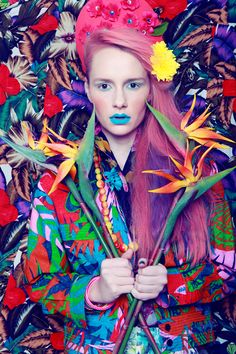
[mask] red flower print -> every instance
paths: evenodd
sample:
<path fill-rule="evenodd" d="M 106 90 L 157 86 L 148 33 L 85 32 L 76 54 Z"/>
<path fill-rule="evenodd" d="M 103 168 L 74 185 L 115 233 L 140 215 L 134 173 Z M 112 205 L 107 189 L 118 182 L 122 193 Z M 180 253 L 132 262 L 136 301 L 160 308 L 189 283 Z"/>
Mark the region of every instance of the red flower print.
<path fill-rule="evenodd" d="M 62 332 L 55 332 L 50 335 L 50 341 L 54 349 L 61 351 L 63 351 L 65 349 L 64 346 L 64 333 Z"/>
<path fill-rule="evenodd" d="M 1 77 L 0 84 L 0 105 L 3 105 L 6 101 L 7 97 L 13 95 L 17 95 L 20 91 L 20 85 L 18 81 L 18 80 L 13 77 L 10 76 L 10 72 L 8 68 L 5 64 L 0 64 L 0 79 Z"/>
<path fill-rule="evenodd" d="M 103 8 L 102 13 L 102 17 L 103 15 L 104 19 L 109 20 L 113 22 L 117 21 L 119 16 L 120 11 L 120 7 L 117 5 L 112 3 Z"/>
<path fill-rule="evenodd" d="M 139 26 L 139 31 L 143 33 L 144 35 L 153 33 L 154 31 L 153 27 L 147 26 L 149 25 L 145 22 L 142 22 Z"/>
<path fill-rule="evenodd" d="M 30 27 L 32 29 L 35 31 L 36 31 L 41 35 L 53 30 L 56 30 L 58 26 L 58 21 L 55 16 L 45 14 L 39 21 L 38 23 Z"/>
<path fill-rule="evenodd" d="M 229 80 L 224 80 L 223 83 L 223 95 L 226 97 L 236 97 L 236 80 L 232 79 L 227 79 Z"/>
<path fill-rule="evenodd" d="M 88 11 L 90 16 L 93 17 L 97 17 L 102 15 L 102 11 L 104 6 L 101 0 L 98 0 L 94 2 L 87 5 L 87 11 Z"/>
<path fill-rule="evenodd" d="M 94 29 L 89 25 L 85 25 L 82 29 L 78 34 L 79 38 L 80 38 L 82 43 L 84 43 L 87 37 L 92 33 Z"/>
<path fill-rule="evenodd" d="M 14 279 L 13 275 L 10 275 L 7 286 L 5 296 L 3 302 L 3 304 L 9 308 L 11 310 L 20 305 L 24 303 L 26 299 L 26 295 L 24 291 L 21 288 L 17 287 L 17 284 L 15 278 Z"/>
<path fill-rule="evenodd" d="M 143 20 L 148 26 L 149 27 L 155 27 L 157 26 L 159 21 L 158 22 L 158 18 L 157 14 L 151 11 L 144 11 L 143 14 Z"/>
<path fill-rule="evenodd" d="M 187 5 L 187 0 L 146 0 L 153 9 L 157 9 L 161 18 L 171 20 L 186 9 Z"/>
<path fill-rule="evenodd" d="M 50 87 L 47 84 L 46 89 L 44 104 L 44 113 L 47 117 L 51 118 L 58 113 L 62 111 L 63 107 L 63 104 L 61 100 L 57 96 L 52 94 Z"/>
<path fill-rule="evenodd" d="M 132 11 L 136 9 L 140 6 L 140 1 L 138 0 L 122 0 L 121 3 L 122 8 L 126 10 L 130 10 Z"/>
<path fill-rule="evenodd" d="M 17 208 L 13 205 L 10 204 L 10 199 L 6 192 L 2 189 L 0 189 L 0 198 L 1 202 L 0 207 L 0 226 L 4 226 L 16 220 L 18 216 L 18 212 Z"/>
<path fill-rule="evenodd" d="M 137 16 L 135 16 L 135 15 L 131 13 L 127 13 L 124 17 L 123 19 L 123 23 L 129 27 L 133 27 L 137 28 L 137 27 L 139 23 Z"/>

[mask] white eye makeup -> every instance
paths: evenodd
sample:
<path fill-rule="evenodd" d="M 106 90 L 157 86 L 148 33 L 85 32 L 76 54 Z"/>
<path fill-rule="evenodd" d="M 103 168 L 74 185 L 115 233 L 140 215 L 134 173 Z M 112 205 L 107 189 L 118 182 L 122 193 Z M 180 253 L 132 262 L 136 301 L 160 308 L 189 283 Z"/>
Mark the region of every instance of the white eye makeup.
<path fill-rule="evenodd" d="M 146 83 L 143 81 L 131 81 L 127 83 L 125 83 L 125 87 L 131 90 L 136 90 L 143 86 Z M 103 91 L 107 91 L 111 89 L 112 87 L 112 83 L 104 82 L 95 82 L 95 84 L 94 84 L 97 89 Z"/>

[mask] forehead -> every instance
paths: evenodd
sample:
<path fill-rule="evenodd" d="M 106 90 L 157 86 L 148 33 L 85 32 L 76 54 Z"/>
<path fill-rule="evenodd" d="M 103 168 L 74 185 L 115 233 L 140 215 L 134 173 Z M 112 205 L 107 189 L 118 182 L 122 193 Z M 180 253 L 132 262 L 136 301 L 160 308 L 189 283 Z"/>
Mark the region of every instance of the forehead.
<path fill-rule="evenodd" d="M 146 71 L 140 61 L 133 55 L 118 48 L 112 47 L 107 47 L 98 50 L 93 56 L 90 69 L 89 76 L 90 79 L 103 78 L 114 80 L 118 78 L 127 80 L 129 78 L 142 77 L 146 78 L 147 74 Z"/>

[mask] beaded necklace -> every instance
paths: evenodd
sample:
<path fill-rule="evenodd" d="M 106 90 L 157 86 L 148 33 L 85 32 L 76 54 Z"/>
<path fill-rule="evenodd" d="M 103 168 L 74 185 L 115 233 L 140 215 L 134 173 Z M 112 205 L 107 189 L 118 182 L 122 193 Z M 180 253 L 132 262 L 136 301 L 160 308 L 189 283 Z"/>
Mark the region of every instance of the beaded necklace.
<path fill-rule="evenodd" d="M 102 175 L 100 161 L 101 160 L 97 153 L 95 149 L 94 150 L 94 163 L 96 179 L 96 184 L 98 188 L 99 198 L 99 199 L 101 203 L 102 210 L 101 210 L 106 227 L 116 248 L 122 253 L 126 252 L 129 248 L 137 252 L 138 246 L 136 242 L 130 242 L 129 245 L 119 241 L 116 234 L 113 232 L 113 228 L 109 215 L 109 211 L 105 186 L 105 182 L 102 179 Z"/>

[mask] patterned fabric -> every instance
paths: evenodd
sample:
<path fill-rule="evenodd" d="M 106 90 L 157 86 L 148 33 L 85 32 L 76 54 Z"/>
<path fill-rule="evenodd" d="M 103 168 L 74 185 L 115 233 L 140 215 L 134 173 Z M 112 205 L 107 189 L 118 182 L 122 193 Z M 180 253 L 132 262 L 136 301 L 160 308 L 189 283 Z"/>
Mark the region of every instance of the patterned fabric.
<path fill-rule="evenodd" d="M 87 309 L 84 302 L 85 290 L 90 280 L 99 274 L 100 265 L 105 256 L 104 252 L 84 214 L 66 186 L 62 184 L 49 197 L 48 193 L 55 177 L 49 172 L 43 175 L 34 196 L 33 207 L 29 232 L 28 251 L 28 258 L 26 264 L 26 276 L 29 283 L 27 290 L 30 295 L 31 300 L 41 302 L 45 313 L 50 314 L 61 313 L 65 318 L 65 330 L 66 352 L 75 353 L 81 350 L 90 353 L 110 353 L 117 338 L 127 310 L 127 303 L 124 296 L 118 300 L 111 309 L 101 312 Z M 149 326 L 152 330 L 162 352 L 167 353 L 178 353 L 187 352 L 191 348 L 196 351 L 198 347 L 214 341 L 213 324 L 211 302 L 218 301 L 236 289 L 236 260 L 233 231 L 229 216 L 229 207 L 224 199 L 223 190 L 219 193 L 216 187 L 217 193 L 212 228 L 212 261 L 205 261 L 193 267 L 185 260 L 177 260 L 170 246 L 166 247 L 163 262 L 168 269 L 168 284 L 155 301 L 147 301 L 143 307 L 143 313 Z M 123 242 L 128 243 L 131 237 L 128 230 L 121 205 L 128 205 L 129 190 L 126 178 L 130 175 L 132 162 L 132 151 L 122 173 L 119 168 L 102 134 L 99 139 L 100 152 L 106 183 L 109 209 L 115 233 Z M 143 334 L 140 328 L 136 327 L 133 332 L 126 353 L 147 353 L 147 348 L 144 340 L 143 346 L 136 346 L 137 342 L 142 342 Z M 126 183 L 120 188 L 120 183 L 116 184 L 113 179 L 107 177 L 113 176 L 115 169 Z M 91 170 L 90 181 L 97 196 L 94 169 Z M 221 228 L 222 212 L 227 222 Z"/>
<path fill-rule="evenodd" d="M 16 143 L 27 145 L 27 138 L 21 125 L 22 120 L 29 125 L 37 141 L 40 134 L 45 111 L 49 119 L 49 126 L 62 136 L 72 138 L 82 136 L 92 106 L 84 94 L 83 77 L 75 48 L 74 27 L 77 16 L 87 0 L 36 0 L 32 1 L 0 0 L 0 61 L 2 65 L 0 71 L 0 129 L 11 132 L 11 137 Z M 165 32 L 164 39 L 175 52 L 181 67 L 174 81 L 176 98 L 181 111 L 187 111 L 194 91 L 198 95 L 196 117 L 208 104 L 212 105 L 210 122 L 224 134 L 230 137 L 235 137 L 235 75 L 235 26 L 236 19 L 235 0 L 147 0 L 153 7 L 157 6 L 163 23 L 157 34 Z M 58 315 L 49 316 L 42 313 L 41 305 L 31 302 L 22 287 L 23 270 L 28 234 L 28 220 L 31 208 L 32 192 L 43 171 L 32 162 L 27 162 L 24 158 L 1 142 L 0 138 L 0 341 L 0 350 L 3 352 L 32 354 L 63 353 L 63 319 Z M 211 353 L 234 353 L 236 338 L 235 326 L 236 322 L 236 297 L 232 297 L 216 305 L 214 315 L 218 340 L 215 346 L 210 348 Z M 231 174 L 224 182 L 225 197 L 229 204 L 236 226 L 236 207 L 235 198 L 236 174 Z M 231 164 L 235 163 L 235 145 L 227 152 L 231 158 L 218 150 L 213 158 L 222 169 Z M 46 95 L 46 86 L 51 88 L 52 94 Z"/>

